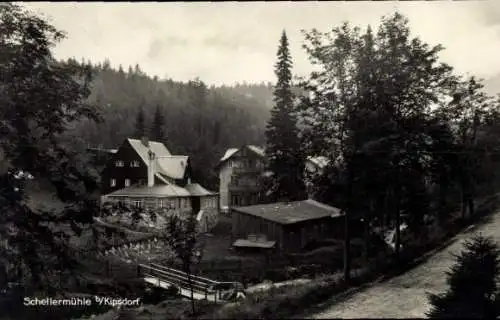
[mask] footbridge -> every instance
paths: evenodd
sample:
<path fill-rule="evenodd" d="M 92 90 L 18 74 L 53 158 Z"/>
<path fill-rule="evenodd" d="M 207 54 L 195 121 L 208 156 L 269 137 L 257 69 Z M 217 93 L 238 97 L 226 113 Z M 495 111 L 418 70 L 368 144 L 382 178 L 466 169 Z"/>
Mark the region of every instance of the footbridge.
<path fill-rule="evenodd" d="M 147 265 L 143 264 L 138 264 L 139 274 L 143 277 L 145 282 L 155 286 L 167 289 L 172 286 L 178 287 L 180 295 L 184 297 L 191 298 L 191 288 L 193 288 L 193 298 L 197 300 L 206 300 L 214 302 L 225 302 L 225 297 L 227 293 L 236 290 L 243 290 L 242 285 L 238 283 L 230 282 L 221 282 L 195 275 L 191 275 L 191 284 L 189 279 L 188 274 L 180 270 L 152 263 Z"/>

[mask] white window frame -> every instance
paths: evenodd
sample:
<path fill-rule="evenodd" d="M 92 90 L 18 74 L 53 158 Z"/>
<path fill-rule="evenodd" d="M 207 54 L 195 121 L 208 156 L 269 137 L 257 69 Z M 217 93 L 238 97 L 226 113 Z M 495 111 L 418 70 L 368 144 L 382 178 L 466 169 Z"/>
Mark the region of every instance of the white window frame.
<path fill-rule="evenodd" d="M 129 179 L 125 179 L 124 182 L 125 187 L 130 187 L 131 183 L 131 180 Z"/>
<path fill-rule="evenodd" d="M 142 200 L 133 200 L 132 202 L 133 206 L 137 208 L 141 208 L 142 206 Z"/>
<path fill-rule="evenodd" d="M 131 161 L 130 166 L 131 167 L 139 167 L 140 165 L 139 161 L 135 160 L 133 161 Z"/>
<path fill-rule="evenodd" d="M 122 160 L 118 160 L 116 161 L 115 162 L 115 166 L 118 167 L 124 167 L 124 162 Z"/>
<path fill-rule="evenodd" d="M 110 185 L 111 187 L 115 187 L 116 185 L 116 179 L 112 178 L 110 180 Z"/>
<path fill-rule="evenodd" d="M 163 199 L 159 199 L 158 202 L 158 207 L 160 208 L 164 208 L 164 204 L 165 204 Z"/>

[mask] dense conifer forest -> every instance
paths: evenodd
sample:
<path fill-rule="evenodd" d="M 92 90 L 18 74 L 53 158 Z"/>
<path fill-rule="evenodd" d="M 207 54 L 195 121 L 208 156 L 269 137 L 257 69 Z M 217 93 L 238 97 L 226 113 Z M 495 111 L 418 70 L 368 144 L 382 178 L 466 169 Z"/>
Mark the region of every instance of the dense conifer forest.
<path fill-rule="evenodd" d="M 136 124 L 139 111 L 143 109 L 145 134 L 151 139 L 159 139 L 152 128 L 157 109 L 163 118 L 163 141 L 172 153 L 189 155 L 192 159 L 195 172 L 195 178 L 209 187 L 216 188 L 218 180 L 213 168 L 226 149 L 248 143 L 260 145 L 264 145 L 264 130 L 272 103 L 272 83 L 252 84 L 237 84 L 233 86 L 210 87 L 198 79 L 183 83 L 171 79 L 161 80 L 155 77 L 151 77 L 142 72 L 139 65 L 124 70 L 121 66 L 117 70 L 111 67 L 109 61 L 91 66 L 93 75 L 92 92 L 88 99 L 90 103 L 102 106 L 102 122 L 98 124 L 90 121 L 83 121 L 78 124 L 73 133 L 81 138 L 84 143 L 110 148 L 115 148 L 127 137 L 137 136 Z"/>

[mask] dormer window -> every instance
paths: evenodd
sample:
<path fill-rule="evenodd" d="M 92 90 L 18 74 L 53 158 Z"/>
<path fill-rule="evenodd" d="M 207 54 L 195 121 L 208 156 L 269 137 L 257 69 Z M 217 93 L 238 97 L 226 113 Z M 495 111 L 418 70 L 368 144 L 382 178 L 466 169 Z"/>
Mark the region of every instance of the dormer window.
<path fill-rule="evenodd" d="M 116 185 L 116 179 L 110 179 L 110 185 L 111 187 L 115 187 Z"/>
<path fill-rule="evenodd" d="M 119 160 L 115 162 L 115 166 L 118 167 L 124 167 L 124 162 L 120 160 Z"/>
<path fill-rule="evenodd" d="M 130 167 L 139 167 L 139 161 L 135 160 L 130 163 Z"/>
<path fill-rule="evenodd" d="M 130 179 L 125 179 L 125 187 L 129 187 L 131 184 L 131 183 Z"/>

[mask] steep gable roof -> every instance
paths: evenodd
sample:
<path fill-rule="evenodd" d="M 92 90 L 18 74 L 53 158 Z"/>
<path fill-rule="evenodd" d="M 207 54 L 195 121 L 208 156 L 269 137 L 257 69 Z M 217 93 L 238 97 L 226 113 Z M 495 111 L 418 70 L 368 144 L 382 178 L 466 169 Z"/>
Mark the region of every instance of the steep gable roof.
<path fill-rule="evenodd" d="M 159 142 L 153 141 L 148 141 L 149 147 L 147 147 L 143 144 L 141 140 L 128 138 L 127 140 L 132 147 L 134 149 L 144 162 L 147 165 L 149 161 L 148 154 L 149 150 L 153 151 L 157 157 L 167 156 L 171 156 L 170 151 L 166 148 L 164 144 Z"/>
<path fill-rule="evenodd" d="M 224 155 L 220 160 L 220 162 L 223 162 L 230 158 L 240 150 L 237 148 L 229 148 L 231 149 L 227 149 Z"/>
<path fill-rule="evenodd" d="M 156 158 L 156 163 L 157 165 L 156 170 L 168 177 L 174 179 L 180 179 L 184 178 L 185 172 L 187 168 L 189 156 L 160 156 Z"/>
<path fill-rule="evenodd" d="M 254 145 L 246 145 L 240 148 L 231 148 L 227 149 L 225 153 L 221 159 L 220 160 L 218 166 L 230 159 L 239 152 L 243 149 L 246 148 L 261 157 L 265 157 L 265 152 L 264 148 Z"/>
<path fill-rule="evenodd" d="M 258 155 L 262 157 L 264 157 L 265 156 L 265 152 L 264 148 L 258 146 L 252 145 L 247 145 L 246 147 Z"/>

